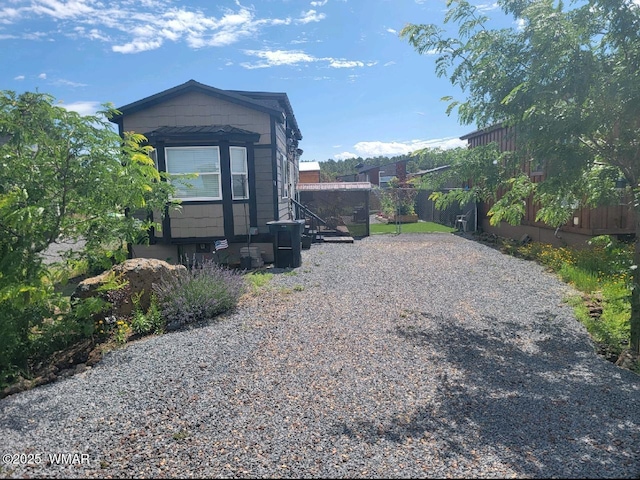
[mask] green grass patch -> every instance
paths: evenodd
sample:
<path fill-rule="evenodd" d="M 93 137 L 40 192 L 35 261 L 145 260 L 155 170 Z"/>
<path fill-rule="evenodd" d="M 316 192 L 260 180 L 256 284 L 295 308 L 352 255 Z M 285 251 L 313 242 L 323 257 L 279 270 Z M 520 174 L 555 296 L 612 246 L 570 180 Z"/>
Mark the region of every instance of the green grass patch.
<path fill-rule="evenodd" d="M 619 354 L 623 345 L 626 345 L 630 337 L 630 325 L 631 307 L 629 298 L 630 294 L 628 287 L 624 284 L 616 282 L 604 284 L 602 288 L 603 306 L 603 312 L 600 318 L 600 322 L 604 331 L 603 340 L 608 344 Z"/>
<path fill-rule="evenodd" d="M 260 271 L 253 271 L 245 275 L 245 279 L 251 291 L 255 293 L 265 286 L 272 280 L 273 274 L 268 272 Z"/>
<path fill-rule="evenodd" d="M 399 224 L 400 232 L 403 233 L 433 233 L 438 232 L 451 233 L 456 231 L 456 229 L 432 222 L 418 222 L 414 223 Z M 370 235 L 383 234 L 394 234 L 398 232 L 396 224 L 391 223 L 387 224 L 370 224 Z"/>
<path fill-rule="evenodd" d="M 630 303 L 632 281 L 630 267 L 632 263 L 633 245 L 615 241 L 606 235 L 591 239 L 589 248 L 579 249 L 568 247 L 555 247 L 551 245 L 532 242 L 523 246 L 509 245 L 505 252 L 538 262 L 552 270 L 565 282 L 571 284 L 584 294 L 570 300 L 577 318 L 583 323 L 594 340 L 598 343 L 608 358 L 616 358 L 629 343 L 631 310 Z"/>
<path fill-rule="evenodd" d="M 566 283 L 574 285 L 580 291 L 589 293 L 595 291 L 599 288 L 600 284 L 598 276 L 590 271 L 569 264 L 565 264 L 560 267 L 558 273 L 561 279 Z"/>

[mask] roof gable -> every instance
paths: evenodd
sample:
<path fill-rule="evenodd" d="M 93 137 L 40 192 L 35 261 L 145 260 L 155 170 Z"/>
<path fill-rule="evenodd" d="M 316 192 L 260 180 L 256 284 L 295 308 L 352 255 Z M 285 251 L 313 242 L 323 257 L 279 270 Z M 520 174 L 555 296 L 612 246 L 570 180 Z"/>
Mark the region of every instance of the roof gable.
<path fill-rule="evenodd" d="M 194 80 L 190 80 L 185 83 L 158 93 L 118 108 L 116 109 L 121 113 L 115 116 L 110 120 L 117 124 L 123 116 L 129 115 L 146 109 L 159 104 L 169 99 L 191 92 L 199 92 L 233 103 L 252 109 L 264 112 L 275 117 L 281 122 L 285 119 L 283 117 L 284 109 L 279 108 L 273 104 L 270 105 L 265 102 L 246 96 L 240 94 L 240 92 L 223 90 L 208 86 Z"/>
<path fill-rule="evenodd" d="M 244 91 L 228 90 L 227 92 L 250 98 L 265 105 L 273 108 L 280 109 L 285 112 L 297 139 L 301 141 L 302 137 L 295 116 L 287 95 L 286 93 L 262 92 Z"/>

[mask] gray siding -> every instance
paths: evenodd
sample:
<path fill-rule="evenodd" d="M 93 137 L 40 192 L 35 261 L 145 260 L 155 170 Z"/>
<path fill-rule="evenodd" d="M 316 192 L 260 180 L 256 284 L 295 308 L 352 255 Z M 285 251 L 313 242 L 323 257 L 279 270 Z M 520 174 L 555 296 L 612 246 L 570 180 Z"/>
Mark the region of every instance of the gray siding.
<path fill-rule="evenodd" d="M 255 151 L 255 167 L 256 189 L 257 219 L 260 233 L 269 233 L 267 222 L 274 220 L 273 194 L 274 188 L 272 169 L 272 150 L 269 148 L 257 148 Z"/>
<path fill-rule="evenodd" d="M 267 144 L 271 142 L 270 131 L 270 118 L 269 114 L 251 109 L 198 92 L 189 92 L 138 112 L 123 117 L 123 130 L 141 133 L 147 133 L 163 126 L 192 126 L 229 125 L 261 134 L 259 144 Z"/>
<path fill-rule="evenodd" d="M 241 204 L 234 204 L 233 207 L 234 229 L 234 235 L 248 235 L 248 230 L 247 226 L 252 226 L 250 223 L 250 208 L 248 204 L 245 203 Z"/>
<path fill-rule="evenodd" d="M 282 163 L 280 160 L 280 154 L 281 152 L 285 159 L 287 158 L 287 151 L 285 126 L 281 124 L 276 124 L 275 129 L 276 136 L 277 158 L 278 159 L 277 166 L 278 201 L 278 212 L 279 219 L 292 219 L 289 197 L 290 199 L 295 191 L 290 189 L 288 198 L 282 198 L 282 188 L 284 177 L 282 170 Z"/>
<path fill-rule="evenodd" d="M 223 208 L 221 204 L 204 204 L 200 205 L 183 205 L 181 211 L 174 211 L 170 212 L 171 222 L 171 234 L 172 238 L 209 237 L 224 236 Z"/>

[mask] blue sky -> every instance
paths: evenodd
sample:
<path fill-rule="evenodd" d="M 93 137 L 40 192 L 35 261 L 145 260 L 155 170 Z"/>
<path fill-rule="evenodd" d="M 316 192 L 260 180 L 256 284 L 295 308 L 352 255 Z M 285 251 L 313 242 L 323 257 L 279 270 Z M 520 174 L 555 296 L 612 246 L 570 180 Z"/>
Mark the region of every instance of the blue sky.
<path fill-rule="evenodd" d="M 458 138 L 476 127 L 459 125 L 456 115 L 446 116 L 446 104 L 439 99 L 446 95 L 462 96 L 445 78 L 436 78 L 432 56 L 419 56 L 398 34 L 406 23 L 439 23 L 443 17 L 445 0 L 181 0 L 0 0 L 0 90 L 48 92 L 69 108 L 90 114 L 107 101 L 119 107 L 193 79 L 220 89 L 285 92 L 289 98 L 302 133 L 303 161 L 398 155 L 426 147 L 462 145 Z M 475 3 L 485 11 L 496 9 L 490 3 Z"/>

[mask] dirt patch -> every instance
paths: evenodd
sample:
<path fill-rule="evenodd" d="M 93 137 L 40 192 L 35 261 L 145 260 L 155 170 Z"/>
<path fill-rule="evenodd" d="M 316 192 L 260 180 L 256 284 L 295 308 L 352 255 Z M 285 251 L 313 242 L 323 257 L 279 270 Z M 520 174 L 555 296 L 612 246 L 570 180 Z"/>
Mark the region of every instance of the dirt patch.
<path fill-rule="evenodd" d="M 64 350 L 54 353 L 50 359 L 34 368 L 34 378 L 30 379 L 21 378 L 15 383 L 0 391 L 0 398 L 37 387 L 55 381 L 59 378 L 65 378 L 75 374 L 80 373 L 91 367 L 100 361 L 104 352 L 108 350 L 108 343 L 102 342 L 89 338 L 82 341 Z"/>

